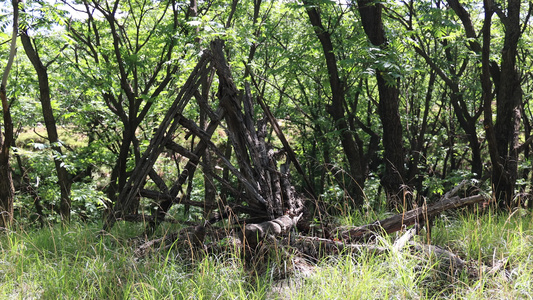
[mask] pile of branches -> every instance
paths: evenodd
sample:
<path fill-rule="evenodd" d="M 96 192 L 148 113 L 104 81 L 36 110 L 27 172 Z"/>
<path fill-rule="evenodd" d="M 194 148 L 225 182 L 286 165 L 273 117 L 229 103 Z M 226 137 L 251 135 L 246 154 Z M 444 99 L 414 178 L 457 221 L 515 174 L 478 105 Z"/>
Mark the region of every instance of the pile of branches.
<path fill-rule="evenodd" d="M 368 252 L 378 255 L 388 253 L 392 251 L 408 251 L 420 253 L 436 258 L 440 264 L 453 274 L 457 274 L 468 267 L 468 263 L 457 255 L 443 248 L 434 245 L 417 242 L 414 238 L 424 226 L 428 234 L 433 219 L 445 211 L 478 204 L 480 208 L 487 204 L 488 199 L 484 196 L 478 194 L 462 198 L 456 195 L 466 183 L 463 182 L 435 203 L 400 213 L 384 219 L 360 226 L 347 226 L 317 230 L 312 230 L 308 221 L 303 218 L 301 214 L 297 216 L 285 215 L 270 221 L 253 224 L 241 224 L 230 228 L 218 228 L 208 223 L 187 227 L 175 233 L 141 243 L 135 250 L 136 259 L 142 259 L 151 254 L 169 250 L 170 248 L 181 249 L 195 254 L 218 253 L 225 251 L 239 249 L 245 258 L 249 260 L 262 259 L 268 249 L 276 251 L 283 249 L 290 249 L 291 253 L 307 262 L 319 262 L 323 257 L 340 254 Z M 393 233 L 401 233 L 390 248 L 376 243 L 381 237 Z"/>
<path fill-rule="evenodd" d="M 202 57 L 177 96 L 151 140 L 149 146 L 141 158 L 137 161 L 136 166 L 107 219 L 103 230 L 109 230 L 118 219 L 131 219 L 127 212 L 135 211 L 133 207 L 140 197 L 149 198 L 157 205 L 157 212 L 148 218 L 155 223 L 164 221 L 172 205 L 177 204 L 200 207 L 206 211 L 218 211 L 221 217 L 229 211 L 238 214 L 246 214 L 256 220 L 273 220 L 288 213 L 294 216 L 302 213 L 304 208 L 304 199 L 291 184 L 289 171 L 292 164 L 305 179 L 305 175 L 293 151 L 282 132 L 278 123 L 264 102 L 259 96 L 254 101 L 262 107 L 264 118 L 258 120 L 254 111 L 254 103 L 248 83 L 244 92 L 237 89 L 224 55 L 223 41 L 217 40 L 212 42 L 211 49 L 204 50 Z M 179 175 L 170 187 L 153 166 L 163 153 L 170 153 L 188 161 L 182 169 L 178 168 Z M 205 188 L 213 189 L 212 182 L 218 182 L 223 190 L 217 203 L 213 195 L 201 201 L 192 201 L 190 196 L 193 189 L 193 178 L 198 166 L 202 167 L 206 182 Z M 188 119 L 182 112 L 194 96 L 200 109 L 200 120 Z M 267 140 L 267 123 L 273 128 L 284 148 L 276 150 Z M 185 131 L 198 142 L 190 149 L 175 141 L 179 133 Z M 224 145 L 226 151 L 212 141 L 213 135 L 220 126 L 228 137 L 228 143 Z M 217 101 L 208 101 L 215 75 L 218 76 Z M 224 170 L 222 176 L 215 171 L 211 162 L 213 154 Z M 278 167 L 278 163 L 284 156 L 287 160 Z M 307 189 L 313 194 L 309 183 Z"/>

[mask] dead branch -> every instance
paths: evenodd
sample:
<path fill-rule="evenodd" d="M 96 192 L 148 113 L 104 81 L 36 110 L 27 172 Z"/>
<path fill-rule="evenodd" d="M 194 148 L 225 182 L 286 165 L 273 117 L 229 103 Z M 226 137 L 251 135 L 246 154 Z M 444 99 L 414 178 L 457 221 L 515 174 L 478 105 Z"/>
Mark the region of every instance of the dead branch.
<path fill-rule="evenodd" d="M 419 229 L 417 223 L 414 227 L 408 230 L 398 239 L 394 242 L 393 247 L 394 251 L 401 251 L 410 240 L 417 234 Z"/>
<path fill-rule="evenodd" d="M 481 195 L 475 195 L 465 198 L 453 197 L 449 199 L 445 199 L 428 206 L 424 206 L 402 213 L 393 216 L 370 224 L 342 231 L 337 235 L 347 242 L 353 242 L 380 232 L 391 233 L 401 230 L 416 223 L 425 224 L 428 218 L 435 216 L 448 209 L 457 208 L 481 202 L 487 199 Z"/>
<path fill-rule="evenodd" d="M 297 236 L 289 242 L 291 246 L 296 248 L 301 252 L 307 256 L 307 258 L 311 258 L 317 261 L 327 256 L 336 255 L 343 253 L 347 254 L 354 252 L 360 253 L 365 251 L 375 255 L 379 255 L 389 252 L 387 248 L 378 246 L 371 244 L 347 244 L 340 241 L 316 237 L 301 236 Z"/>

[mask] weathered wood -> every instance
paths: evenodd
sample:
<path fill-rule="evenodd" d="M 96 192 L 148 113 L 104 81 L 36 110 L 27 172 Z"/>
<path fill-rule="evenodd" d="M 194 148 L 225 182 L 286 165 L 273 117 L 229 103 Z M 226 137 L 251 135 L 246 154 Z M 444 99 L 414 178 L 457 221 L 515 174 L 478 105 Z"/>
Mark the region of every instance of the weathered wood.
<path fill-rule="evenodd" d="M 249 83 L 245 83 L 245 92 L 243 98 L 244 116 L 245 130 L 244 134 L 248 149 L 250 149 L 249 154 L 253 163 L 254 177 L 254 181 L 258 182 L 259 191 L 267 200 L 267 212 L 272 218 L 283 215 L 281 206 L 281 202 L 277 202 L 278 197 L 274 195 L 271 179 L 271 173 L 275 173 L 276 167 L 271 161 L 268 156 L 268 149 L 271 147 L 265 142 L 266 130 L 266 122 L 255 122 L 253 110 L 253 103 Z"/>
<path fill-rule="evenodd" d="M 284 208 L 291 214 L 296 215 L 294 214 L 299 214 L 303 211 L 304 207 L 304 200 L 301 195 L 297 193 L 294 187 L 290 182 L 289 177 L 289 170 L 290 172 L 289 164 L 289 160 L 285 164 L 281 165 L 280 186 L 284 196 L 283 201 Z"/>
<path fill-rule="evenodd" d="M 302 236 L 298 236 L 290 241 L 290 245 L 305 254 L 308 258 L 312 258 L 318 261 L 324 257 L 343 253 L 346 254 L 353 252 L 369 252 L 375 255 L 380 255 L 389 252 L 389 248 L 379 246 L 371 244 L 348 244 L 341 241 L 316 237 Z"/>
<path fill-rule="evenodd" d="M 315 198 L 316 198 L 313 186 L 312 185 L 300 164 L 298 160 L 294 151 L 288 142 L 276 119 L 273 115 L 268 106 L 264 102 L 260 97 L 257 100 L 275 132 L 287 152 L 287 155 L 294 165 L 296 169 L 300 174 L 304 180 L 308 189 L 309 193 Z"/>
<path fill-rule="evenodd" d="M 215 68 L 219 77 L 219 94 L 221 106 L 226 110 L 225 120 L 228 127 L 228 136 L 232 144 L 239 168 L 238 174 L 233 166 L 226 164 L 230 171 L 236 176 L 246 189 L 247 194 L 253 197 L 254 201 L 265 206 L 268 217 L 274 219 L 282 215 L 288 210 L 295 215 L 302 211 L 301 199 L 294 201 L 296 194 L 287 177 L 283 176 L 278 169 L 277 162 L 273 157 L 271 147 L 266 141 L 267 123 L 263 120 L 255 121 L 253 109 L 253 101 L 250 90 L 249 85 L 245 83 L 245 90 L 241 99 L 233 81 L 222 50 L 222 41 L 215 41 L 212 46 Z M 290 148 L 285 150 L 290 153 Z"/>
<path fill-rule="evenodd" d="M 223 154 L 210 139 L 210 136 L 206 134 L 193 122 L 189 120 L 185 119 L 181 119 L 180 121 L 183 126 L 188 129 L 196 135 L 214 152 L 218 155 L 220 159 L 224 164 L 237 179 L 242 183 L 250 197 L 249 199 L 255 202 L 259 205 L 265 206 L 267 205 L 267 201 L 259 192 L 254 184 L 256 180 L 250 181 L 249 177 L 244 176 L 246 172 L 242 172 L 242 169 L 238 170 Z M 250 166 L 248 165 L 247 169 L 251 170 Z"/>
<path fill-rule="evenodd" d="M 280 217 L 273 220 L 257 224 L 246 224 L 241 235 L 241 239 L 244 243 L 252 248 L 255 248 L 259 242 L 270 236 L 278 236 L 286 233 L 296 225 L 301 216 L 292 216 L 284 215 Z"/>
<path fill-rule="evenodd" d="M 197 134 L 201 134 L 200 141 L 192 153 L 191 157 L 182 171 L 170 189 L 170 199 L 175 199 L 178 195 L 188 178 L 192 178 L 200 161 L 200 159 L 204 154 L 209 144 L 205 142 L 210 140 L 216 129 L 219 125 L 221 119 L 224 114 L 224 111 L 220 106 L 215 113 L 218 117 L 211 120 L 205 131 L 195 126 L 195 128 L 198 128 Z M 161 202 L 156 213 L 157 215 L 162 216 L 167 213 L 174 201 L 166 201 Z M 180 115 L 178 122 L 182 126 L 186 123 L 195 123 L 191 121 L 187 122 L 185 118 Z M 166 147 L 174 145 L 170 142 L 165 142 Z"/>
<path fill-rule="evenodd" d="M 391 233 L 401 230 L 416 223 L 424 223 L 430 217 L 435 216 L 444 211 L 449 209 L 462 207 L 487 200 L 483 195 L 476 195 L 465 198 L 453 197 L 449 199 L 445 199 L 429 206 L 420 207 L 376 222 L 362 226 L 342 231 L 339 235 L 345 241 L 356 241 L 379 232 Z"/>
<path fill-rule="evenodd" d="M 178 144 L 173 141 L 168 141 L 166 145 L 165 146 L 166 148 L 175 152 L 191 160 L 198 161 L 199 161 L 199 157 L 194 153 L 190 151 L 184 147 Z"/>
<path fill-rule="evenodd" d="M 167 186 L 163 179 L 159 176 L 156 171 L 152 168 L 148 174 L 150 178 L 156 185 L 161 191 L 161 192 L 165 194 L 169 194 L 169 191 Z"/>
<path fill-rule="evenodd" d="M 205 51 L 201 58 L 177 96 L 152 139 L 148 148 L 139 161 L 124 188 L 120 193 L 119 197 L 112 211 L 107 218 L 104 225 L 104 230 L 108 230 L 114 225 L 116 218 L 121 216 L 128 208 L 134 200 L 143 184 L 146 177 L 152 168 L 160 154 L 164 149 L 167 142 L 172 139 L 172 136 L 179 124 L 179 119 L 183 110 L 201 83 L 202 74 L 209 71 L 208 65 L 211 59 L 211 52 Z"/>
<path fill-rule="evenodd" d="M 244 92 L 238 90 L 234 82 L 224 54 L 222 41 L 218 40 L 211 43 L 211 49 L 206 51 L 173 104 L 151 141 L 148 148 L 140 160 L 114 208 L 114 212 L 107 220 L 105 229 L 110 228 L 117 217 L 121 217 L 133 197 L 146 197 L 156 200 L 158 207 L 154 220 L 163 220 L 170 207 L 176 203 L 204 207 L 206 217 L 210 210 L 229 207 L 248 214 L 253 218 L 270 219 L 275 223 L 286 212 L 292 216 L 300 215 L 304 207 L 302 198 L 291 184 L 289 178 L 289 161 L 278 170 L 278 158 L 266 140 L 268 130 L 266 119 L 255 120 L 254 101 L 248 83 Z M 225 192 L 230 192 L 234 199 L 231 204 L 226 201 L 225 195 L 220 195 L 222 202 L 207 201 L 191 201 L 188 197 L 192 189 L 192 179 L 199 164 L 203 167 L 204 173 L 209 183 L 216 181 L 226 188 Z M 186 165 L 172 186 L 167 186 L 162 178 L 153 169 L 154 163 L 165 149 L 173 151 L 189 159 Z M 188 130 L 189 134 L 200 139 L 193 152 L 172 140 L 179 125 Z M 182 115 L 182 110 L 194 96 L 202 110 L 199 123 Z M 211 140 L 214 133 L 222 121 L 226 123 L 225 130 L 229 141 L 227 150 L 222 150 Z M 209 105 L 207 97 L 214 74 L 218 76 L 218 89 L 219 107 L 215 113 Z M 223 179 L 214 172 L 212 164 L 202 160 L 207 150 L 217 156 L 216 161 L 225 167 Z M 145 190 L 146 176 L 150 177 L 160 191 Z M 231 186 L 228 176 L 230 172 L 238 181 L 237 187 Z M 183 194 L 183 185 L 188 182 L 187 193 Z M 210 198 L 215 199 L 214 193 L 210 193 Z M 285 139 L 284 146 L 290 148 Z M 293 150 L 285 149 L 284 154 Z M 202 86 L 202 94 L 197 90 Z M 281 135 L 279 125 L 276 130 Z M 208 76 L 209 85 L 205 83 Z M 210 121 L 206 127 L 208 117 Z M 237 162 L 234 166 L 232 160 Z"/>
<path fill-rule="evenodd" d="M 177 197 L 173 197 L 167 193 L 167 194 L 151 190 L 145 189 L 143 189 L 139 191 L 140 196 L 151 199 L 159 201 L 166 201 L 176 203 L 186 204 L 187 205 L 199 207 L 203 207 L 204 206 L 203 202 L 189 200 L 187 199 L 181 199 Z M 163 218 L 165 214 L 161 214 L 163 215 L 159 215 L 159 217 Z M 215 206 L 211 207 L 209 208 L 218 208 Z"/>
<path fill-rule="evenodd" d="M 393 250 L 398 252 L 402 250 L 407 244 L 418 232 L 419 228 L 418 229 L 418 224 L 414 224 L 416 225 L 412 228 L 408 230 L 399 238 L 394 242 L 393 246 Z"/>
<path fill-rule="evenodd" d="M 188 199 L 176 197 L 172 197 L 168 194 L 166 194 L 156 191 L 146 189 L 142 189 L 139 194 L 143 197 L 159 201 L 163 200 L 172 203 L 176 203 L 205 208 L 212 210 L 221 208 L 221 206 L 217 204 L 205 204 L 205 202 L 195 201 Z M 253 207 L 240 205 L 235 203 L 232 203 L 227 206 L 235 213 L 243 213 L 261 217 L 261 216 L 265 217 L 266 215 L 264 211 Z M 159 217 L 162 218 L 166 215 L 164 214 Z M 151 218 L 152 221 L 155 218 Z"/>
<path fill-rule="evenodd" d="M 354 252 L 358 253 L 363 252 L 368 252 L 374 255 L 382 255 L 394 251 L 396 252 L 413 250 L 416 252 L 422 253 L 430 257 L 434 257 L 446 267 L 455 271 L 461 271 L 465 266 L 465 261 L 453 253 L 437 246 L 424 244 L 413 242 L 408 242 L 414 235 L 414 230 L 408 230 L 404 235 L 395 242 L 393 247 L 384 247 L 371 244 L 355 244 L 345 243 L 341 241 L 321 238 L 316 237 L 298 236 L 290 241 L 290 245 L 296 248 L 310 258 L 314 258 L 318 261 L 324 257 L 343 253 L 345 254 Z"/>

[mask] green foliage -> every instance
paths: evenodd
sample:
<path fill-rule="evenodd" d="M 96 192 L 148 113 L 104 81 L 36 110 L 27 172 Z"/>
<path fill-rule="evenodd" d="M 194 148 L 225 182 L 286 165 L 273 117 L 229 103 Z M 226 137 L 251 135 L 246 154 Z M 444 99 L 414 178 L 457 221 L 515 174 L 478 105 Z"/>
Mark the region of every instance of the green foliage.
<path fill-rule="evenodd" d="M 14 165 L 16 178 L 22 177 L 20 171 L 21 167 L 25 170 L 29 179 L 30 186 L 26 187 L 21 178 L 19 183 L 22 190 L 33 189 L 40 196 L 41 204 L 45 209 L 43 217 L 48 221 L 59 221 L 59 216 L 54 213 L 58 209 L 60 193 L 55 170 L 54 159 L 60 159 L 66 169 L 70 172 L 72 176 L 76 176 L 88 168 L 95 169 L 93 178 L 86 178 L 82 181 L 75 182 L 72 186 L 71 194 L 72 204 L 72 212 L 76 219 L 86 221 L 95 221 L 99 219 L 108 199 L 97 185 L 106 185 L 105 181 L 99 180 L 107 170 L 100 166 L 111 165 L 112 156 L 106 159 L 106 149 L 95 145 L 86 146 L 87 140 L 80 134 L 69 136 L 65 134 L 73 129 L 60 128 L 59 135 L 65 137 L 64 144 L 74 148 L 65 155 L 60 156 L 52 150 L 46 139 L 46 130 L 42 127 L 37 127 L 33 132 L 25 131 L 20 134 L 17 143 L 21 148 L 15 148 L 15 152 L 21 159 L 22 167 L 18 163 Z M 18 193 L 16 204 L 19 211 L 19 222 L 31 224 L 36 220 L 33 212 L 35 199 L 28 193 Z"/>
<path fill-rule="evenodd" d="M 92 176 L 73 186 L 74 213 L 96 220 L 101 211 L 104 191 L 118 179 L 112 178 L 124 164 L 125 181 L 146 148 L 161 119 L 177 95 L 198 59 L 200 53 L 216 38 L 224 39 L 226 54 L 237 86 L 242 89 L 245 82 L 251 83 L 253 96 L 265 102 L 278 120 L 320 198 L 338 211 L 347 212 L 346 202 L 353 201 L 342 186 L 352 179 L 341 141 L 344 132 L 338 131 L 328 110 L 333 94 L 341 92 L 345 98 L 343 119 L 349 123 L 348 131 L 361 149 L 361 162 L 369 162 L 368 169 L 364 170 L 364 210 L 379 210 L 385 200 L 379 181 L 385 176 L 382 126 L 379 116 L 379 90 L 375 76 L 379 71 L 390 85 L 398 86 L 406 166 L 414 177 L 404 179 L 422 198 L 437 199 L 462 179 L 490 177 L 491 166 L 487 163 L 482 174 L 472 174 L 471 146 L 463 122 L 473 126 L 481 146 L 481 161 L 490 161 L 481 116 L 480 54 L 472 51 L 470 42 L 480 43 L 482 4 L 478 1 L 460 2 L 470 14 L 477 37 L 467 38 L 463 23 L 454 10 L 434 1 L 382 2 L 384 27 L 388 42 L 383 48 L 371 45 L 363 29 L 357 6 L 335 1 L 314 1 L 313 6 L 318 8 L 324 28 L 330 34 L 343 91 L 332 91 L 322 48 L 303 6 L 299 3 L 242 1 L 233 10 L 231 1 L 198 2 L 198 16 L 189 15 L 187 2 L 141 2 L 132 0 L 118 2 L 117 11 L 111 19 L 109 7 L 87 2 L 88 12 L 78 12 L 74 18 L 67 21 L 67 15 L 72 13 L 65 4 L 34 1 L 24 2 L 23 25 L 29 32 L 48 70 L 54 114 L 60 127 L 60 138 L 65 147 L 62 162 L 73 175 L 92 167 Z M 52 160 L 58 156 L 50 150 L 41 127 L 35 124 L 43 122 L 36 75 L 25 56 L 18 55 L 8 92 L 16 126 L 21 128 L 17 144 L 33 185 L 39 178 L 38 196 L 54 210 L 59 197 Z M 530 26 L 523 26 L 525 32 L 520 40 L 519 60 L 525 100 L 531 93 Z M 530 193 L 530 154 L 528 150 L 520 156 L 516 191 Z M 491 60 L 500 63 L 505 29 L 502 21 L 494 17 Z M 178 175 L 175 161 L 166 157 L 156 164 L 157 171 L 170 186 Z M 530 134 L 531 108 L 524 100 L 520 140 L 525 141 Z M 192 199 L 202 201 L 204 183 L 200 173 L 193 181 Z M 194 100 L 184 110 L 184 116 L 198 122 L 200 108 Z M 18 207 L 28 212 L 32 210 L 34 199 L 20 192 Z M 218 102 L 216 77 L 207 102 L 215 109 Z M 440 70 L 432 91 L 428 93 L 429 75 L 436 68 Z M 195 144 L 180 131 L 175 139 L 188 148 Z M 305 180 L 294 171 L 291 178 L 298 189 L 302 189 Z M 10 18 L 6 7 L 0 18 L 0 27 L 6 28 Z M 267 138 L 278 149 L 282 146 L 270 129 Z M 126 130 L 132 130 L 137 141 L 124 141 Z M 465 100 L 457 106 L 449 100 L 453 93 Z M 434 66 L 414 50 L 415 45 L 424 51 Z M 143 210 L 153 209 L 154 202 L 143 200 Z M 227 136 L 218 133 L 216 144 L 226 143 Z M 470 117 L 462 121 L 457 114 L 458 107 Z M 258 119 L 264 115 L 257 104 L 253 109 Z M 457 92 L 449 87 L 445 77 L 457 84 Z M 483 181 L 483 190 L 491 191 L 492 183 Z M 126 153 L 125 163 L 117 161 L 121 151 Z M 378 136 L 377 149 L 371 149 L 371 141 Z M 168 74 L 169 79 L 164 88 L 157 90 Z M 0 60 L 5 61 L 5 51 L 0 51 Z M 428 112 L 428 120 L 424 123 L 421 116 Z M 111 23 L 117 31 L 116 35 L 111 34 Z M 421 157 L 413 166 L 415 154 Z M 84 5 L 74 5 L 85 11 Z M 134 94 L 128 98 L 128 88 Z M 173 208 L 181 212 L 184 206 Z"/>

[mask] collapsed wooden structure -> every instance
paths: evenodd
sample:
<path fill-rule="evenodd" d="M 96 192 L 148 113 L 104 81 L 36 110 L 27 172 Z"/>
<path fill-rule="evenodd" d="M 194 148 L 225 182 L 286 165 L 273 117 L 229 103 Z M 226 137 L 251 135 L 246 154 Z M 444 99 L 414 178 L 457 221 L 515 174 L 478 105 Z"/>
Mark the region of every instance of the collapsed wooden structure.
<path fill-rule="evenodd" d="M 483 195 L 471 195 L 461 198 L 456 196 L 466 183 L 461 183 L 434 204 L 413 209 L 367 225 L 345 228 L 323 228 L 317 233 L 310 229 L 310 221 L 302 216 L 305 209 L 306 201 L 291 184 L 289 176 L 289 165 L 293 164 L 296 170 L 302 174 L 309 195 L 313 195 L 312 186 L 306 178 L 291 147 L 269 109 L 260 98 L 253 99 L 248 84 L 243 92 L 238 90 L 233 80 L 223 52 L 223 43 L 217 39 L 203 54 L 152 138 L 149 146 L 138 163 L 105 223 L 105 230 L 111 228 L 117 219 L 128 219 L 128 213 L 140 197 L 151 198 L 157 205 L 156 211 L 150 217 L 142 216 L 153 225 L 164 220 L 172 205 L 177 203 L 202 207 L 206 210 L 218 210 L 217 216 L 205 223 L 183 228 L 178 232 L 150 240 L 143 238 L 135 251 L 138 260 L 150 253 L 172 248 L 196 251 L 212 251 L 220 245 L 219 241 L 226 238 L 235 246 L 258 253 L 247 257 L 264 257 L 259 253 L 269 248 L 268 244 L 287 246 L 308 259 L 319 259 L 324 256 L 349 251 L 369 251 L 377 254 L 408 249 L 431 256 L 435 256 L 455 272 L 464 268 L 465 262 L 456 255 L 444 249 L 431 245 L 421 244 L 412 240 L 422 227 L 429 227 L 430 220 L 446 210 L 488 201 Z M 210 182 L 217 181 L 227 194 L 231 194 L 232 202 L 223 197 L 193 202 L 190 198 L 194 175 L 199 165 L 203 169 L 206 191 Z M 170 187 L 156 171 L 155 163 L 164 152 L 176 153 L 188 161 Z M 255 222 L 241 222 L 231 230 L 209 226 L 224 218 L 232 217 L 238 214 L 247 214 Z M 388 233 L 406 231 L 390 248 L 366 242 Z M 200 123 L 184 117 L 183 111 L 193 97 L 200 110 Z M 199 139 L 190 150 L 175 141 L 178 129 Z M 228 139 L 228 143 L 224 151 L 212 141 L 216 128 L 223 128 Z M 266 141 L 268 123 L 276 134 L 283 147 L 277 151 Z M 222 176 L 216 173 L 210 159 L 211 154 L 215 155 L 225 170 Z M 217 101 L 208 102 L 209 92 L 217 75 L 218 79 Z M 260 106 L 265 118 L 256 120 L 254 110 L 254 102 Z M 292 231 L 298 224 L 301 232 Z M 286 159 L 284 163 L 279 163 L 283 155 Z M 182 191 L 187 183 L 187 192 Z M 229 172 L 234 176 L 230 181 Z"/>
<path fill-rule="evenodd" d="M 420 228 L 429 224 L 429 220 L 446 210 L 488 201 L 483 195 L 472 195 L 462 198 L 455 196 L 466 182 L 459 185 L 434 204 L 413 209 L 373 223 L 358 227 L 329 229 L 318 235 L 309 229 L 309 220 L 302 216 L 305 209 L 305 200 L 291 184 L 289 177 L 289 166 L 291 162 L 304 179 L 309 196 L 313 194 L 312 188 L 277 122 L 261 98 L 254 99 L 260 106 L 265 118 L 257 121 L 250 89 L 247 84 L 244 91 L 239 91 L 234 83 L 224 55 L 222 41 L 217 40 L 211 43 L 211 49 L 205 51 L 168 111 L 121 193 L 105 223 L 105 230 L 111 228 L 117 219 L 127 219 L 127 213 L 140 197 L 151 198 L 157 205 L 157 210 L 148 219 L 154 224 L 164 220 L 171 206 L 177 203 L 202 207 L 206 210 L 218 210 L 218 216 L 206 223 L 184 228 L 178 232 L 148 241 L 144 240 L 134 253 L 139 259 L 151 252 L 172 247 L 203 250 L 208 248 L 204 238 L 211 235 L 211 245 L 217 245 L 217 240 L 227 237 L 249 250 L 260 249 L 259 245 L 265 245 L 264 241 L 278 242 L 278 237 L 283 237 L 281 241 L 309 258 L 315 258 L 344 251 L 365 250 L 380 253 L 391 251 L 383 247 L 361 242 L 383 234 L 406 230 L 405 234 L 392 247 L 392 252 L 407 248 L 437 256 L 455 268 L 461 269 L 465 263 L 457 256 L 443 249 L 410 241 Z M 205 189 L 209 189 L 208 182 L 217 181 L 234 200 L 230 201 L 223 197 L 201 201 L 191 201 L 192 179 L 198 166 L 202 166 L 205 182 Z M 176 153 L 188 161 L 170 187 L 155 169 L 155 163 L 164 152 Z M 237 231 L 224 231 L 221 238 L 219 229 L 205 226 L 239 213 L 248 214 L 255 222 L 240 223 Z M 178 129 L 185 130 L 200 141 L 190 150 L 175 141 Z M 193 97 L 196 101 L 200 110 L 200 123 L 184 117 L 183 111 Z M 228 139 L 228 145 L 224 151 L 212 141 L 216 128 L 223 128 Z M 267 123 L 275 133 L 284 147 L 276 151 L 267 141 Z M 222 176 L 218 175 L 209 161 L 212 152 L 222 164 L 225 171 Z M 209 91 L 215 81 L 215 74 L 218 78 L 218 101 L 208 102 Z M 291 231 L 298 223 L 302 231 L 298 233 Z M 284 155 L 285 163 L 279 163 Z M 234 176 L 232 181 L 229 177 L 230 172 Z M 187 192 L 182 191 L 187 183 Z"/>
<path fill-rule="evenodd" d="M 289 179 L 289 164 L 293 163 L 297 170 L 303 173 L 294 153 L 287 142 L 269 109 L 261 99 L 255 99 L 264 112 L 266 119 L 256 120 L 254 112 L 254 105 L 249 86 L 242 92 L 237 89 L 224 55 L 222 41 L 218 40 L 211 43 L 211 49 L 204 51 L 199 61 L 166 114 L 144 154 L 137 164 L 129 180 L 126 184 L 105 223 L 105 230 L 110 229 L 118 218 L 124 218 L 139 197 L 152 198 L 157 204 L 157 210 L 151 219 L 156 222 L 162 221 L 172 205 L 178 203 L 203 207 L 212 210 L 219 210 L 221 215 L 230 210 L 234 213 L 245 213 L 259 220 L 272 220 L 284 215 L 299 216 L 304 208 L 303 198 L 296 192 Z M 217 203 L 208 199 L 202 202 L 191 201 L 189 196 L 193 177 L 198 166 L 202 167 L 204 174 L 217 181 L 237 200 L 230 203 Z M 167 185 L 154 169 L 154 165 L 161 154 L 166 151 L 176 153 L 188 160 L 180 174 L 171 186 Z M 224 128 L 230 142 L 232 152 L 238 166 L 234 166 L 228 154 L 211 141 L 215 130 L 220 127 Z M 228 175 L 218 176 L 211 165 L 201 159 L 212 152 L 223 165 L 238 181 L 238 187 L 231 185 Z M 202 125 L 183 116 L 184 109 L 194 96 L 204 118 Z M 192 151 L 174 141 L 177 129 L 186 131 L 200 140 Z M 266 141 L 267 131 L 267 121 L 274 130 L 284 146 L 282 150 L 277 151 Z M 216 74 L 218 78 L 218 107 L 212 108 L 213 103 L 208 103 L 208 95 L 215 79 Z M 157 189 L 147 189 L 148 177 Z M 287 157 L 286 162 L 277 167 L 282 156 Z M 183 186 L 188 182 L 188 193 L 183 193 Z"/>

